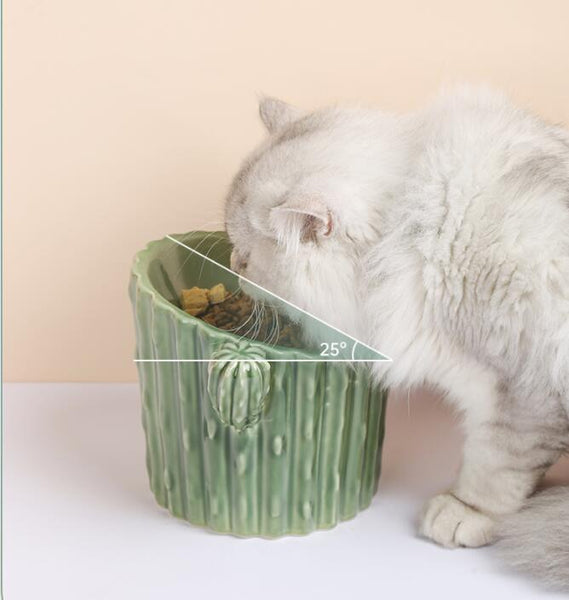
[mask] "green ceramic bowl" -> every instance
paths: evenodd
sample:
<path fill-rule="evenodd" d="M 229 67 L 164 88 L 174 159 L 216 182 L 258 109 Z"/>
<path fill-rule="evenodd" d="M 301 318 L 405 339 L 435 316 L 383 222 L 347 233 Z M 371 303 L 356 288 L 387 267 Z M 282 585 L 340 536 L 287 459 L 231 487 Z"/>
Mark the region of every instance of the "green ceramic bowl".
<path fill-rule="evenodd" d="M 152 242 L 135 256 L 129 291 L 134 310 L 136 331 L 136 355 L 138 359 L 182 359 L 187 362 L 138 362 L 147 450 L 146 463 L 152 490 L 158 503 L 176 516 L 219 532 L 245 536 L 275 537 L 290 534 L 300 534 L 331 527 L 369 505 L 377 487 L 384 430 L 386 391 L 373 386 L 365 370 L 340 362 L 270 362 L 274 359 L 314 356 L 302 351 L 247 340 L 213 327 L 179 309 L 179 290 L 194 286 L 209 287 L 219 282 L 219 271 L 204 262 L 187 261 L 188 250 L 167 239 Z M 225 265 L 231 248 L 224 232 L 196 232 L 177 238 L 199 243 L 200 250 Z M 231 363 L 231 357 L 250 358 L 251 362 Z M 214 365 L 207 360 L 217 356 Z"/>

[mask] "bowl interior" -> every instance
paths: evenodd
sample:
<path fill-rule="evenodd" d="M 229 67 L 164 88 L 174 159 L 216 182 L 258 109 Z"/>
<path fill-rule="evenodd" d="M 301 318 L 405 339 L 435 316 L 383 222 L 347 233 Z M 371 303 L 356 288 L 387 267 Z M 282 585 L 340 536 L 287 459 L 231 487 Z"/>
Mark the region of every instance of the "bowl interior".
<path fill-rule="evenodd" d="M 222 282 L 230 292 L 237 292 L 241 287 L 246 294 L 255 297 L 255 303 L 249 306 L 244 320 L 231 330 L 239 338 L 245 337 L 274 348 L 292 349 L 326 361 L 366 361 L 387 360 L 384 355 L 321 320 L 250 282 L 244 281 L 235 273 L 228 268 L 232 247 L 225 232 L 193 232 L 173 236 L 179 243 L 168 238 L 151 243 L 143 254 L 144 258 L 137 268 L 139 274 L 146 278 L 151 287 L 167 302 L 179 308 L 181 290 L 193 287 L 209 288 Z"/>
<path fill-rule="evenodd" d="M 236 277 L 205 258 L 170 240 L 166 239 L 158 242 L 159 246 L 148 264 L 148 277 L 151 284 L 164 298 L 176 306 L 180 306 L 180 296 L 181 290 L 193 287 L 209 288 L 219 283 L 223 283 L 229 291 L 235 291 L 237 283 Z M 219 264 L 228 267 L 231 251 L 231 245 L 225 232 L 195 232 L 189 234 L 172 236 Z"/>

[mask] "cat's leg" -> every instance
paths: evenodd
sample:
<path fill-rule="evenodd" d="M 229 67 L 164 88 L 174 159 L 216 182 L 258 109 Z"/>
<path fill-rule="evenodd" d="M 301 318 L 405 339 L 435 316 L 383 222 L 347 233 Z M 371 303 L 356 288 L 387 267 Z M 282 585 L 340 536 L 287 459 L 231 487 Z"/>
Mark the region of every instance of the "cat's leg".
<path fill-rule="evenodd" d="M 449 492 L 435 496 L 428 502 L 423 512 L 420 530 L 423 535 L 447 547 L 467 546 L 475 547 L 494 542 L 496 520 L 499 516 L 518 511 L 535 488 L 545 471 L 560 455 L 563 448 L 565 432 L 560 432 L 558 423 L 554 419 L 549 426 L 546 417 L 536 408 L 535 412 L 530 412 L 507 399 L 491 398 L 494 406 L 487 405 L 486 409 L 478 407 L 465 420 L 466 437 L 461 468 L 457 480 Z"/>
<path fill-rule="evenodd" d="M 460 546 L 475 547 L 494 542 L 495 518 L 519 510 L 546 470 L 559 457 L 559 451 L 545 443 L 537 426 L 534 430 L 517 428 L 515 423 L 505 422 L 488 422 L 468 435 L 463 452 L 463 461 L 457 480 L 449 492 L 435 496 L 426 506 L 422 518 L 421 533 L 440 544 L 450 547 Z"/>

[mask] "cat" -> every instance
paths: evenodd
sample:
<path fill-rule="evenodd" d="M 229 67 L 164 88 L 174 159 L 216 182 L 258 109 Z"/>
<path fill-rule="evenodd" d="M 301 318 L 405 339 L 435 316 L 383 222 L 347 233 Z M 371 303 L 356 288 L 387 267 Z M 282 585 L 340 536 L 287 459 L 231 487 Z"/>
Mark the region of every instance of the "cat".
<path fill-rule="evenodd" d="M 262 98 L 258 111 L 269 135 L 244 162 L 231 184 L 225 207 L 226 230 L 233 245 L 231 265 L 234 270 L 394 359 L 374 366 L 374 377 L 391 387 L 435 386 L 461 414 L 466 439 L 459 474 L 451 489 L 432 498 L 422 511 L 420 534 L 446 547 L 478 547 L 498 540 L 510 562 L 554 587 L 569 590 L 569 487 L 531 497 L 545 471 L 569 447 L 569 132 L 516 107 L 504 94 L 482 86 L 456 86 L 442 92 L 424 108 L 402 115 L 355 107 L 335 107 L 309 112 L 273 98 Z"/>

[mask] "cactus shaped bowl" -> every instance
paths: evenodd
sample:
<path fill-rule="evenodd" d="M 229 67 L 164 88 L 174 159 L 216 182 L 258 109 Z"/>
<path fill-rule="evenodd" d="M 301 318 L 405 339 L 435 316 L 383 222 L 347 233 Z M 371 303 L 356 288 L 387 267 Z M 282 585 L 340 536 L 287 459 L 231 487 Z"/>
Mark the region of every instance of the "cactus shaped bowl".
<path fill-rule="evenodd" d="M 179 291 L 193 286 L 210 287 L 219 283 L 219 273 L 207 262 L 188 261 L 186 249 L 167 238 L 152 242 L 135 256 L 129 290 L 135 317 L 136 353 L 138 370 L 142 400 L 142 419 L 146 440 L 146 462 L 151 488 L 158 503 L 177 517 L 219 532 L 243 536 L 276 537 L 289 534 L 302 534 L 336 525 L 339 521 L 351 518 L 370 504 L 378 484 L 384 427 L 386 391 L 373 385 L 365 369 L 341 362 L 297 361 L 299 357 L 311 357 L 310 353 L 246 338 L 216 328 L 179 308 Z M 227 264 L 231 247 L 223 232 L 196 232 L 175 237 L 199 246 L 200 250 L 221 264 Z"/>

